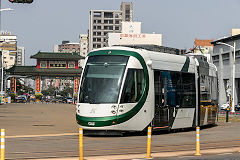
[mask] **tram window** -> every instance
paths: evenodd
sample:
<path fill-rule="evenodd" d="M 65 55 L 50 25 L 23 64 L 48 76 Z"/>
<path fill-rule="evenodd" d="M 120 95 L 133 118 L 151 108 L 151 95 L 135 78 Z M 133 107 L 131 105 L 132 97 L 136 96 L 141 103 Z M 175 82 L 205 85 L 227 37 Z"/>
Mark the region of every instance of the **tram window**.
<path fill-rule="evenodd" d="M 172 107 L 176 106 L 185 107 L 194 107 L 195 105 L 196 97 L 195 82 L 195 78 L 194 74 L 189 73 L 185 73 L 169 71 L 155 71 L 154 74 L 154 82 L 155 96 L 155 100 L 156 106 L 160 106 L 162 107 L 167 106 Z"/>
<path fill-rule="evenodd" d="M 124 89 L 123 87 L 123 92 L 121 98 L 121 102 L 119 103 L 133 103 L 138 102 L 142 94 L 144 87 L 144 75 L 143 70 L 137 69 L 129 69 L 127 75 L 125 82 Z"/>
<path fill-rule="evenodd" d="M 195 100 L 196 96 L 195 83 L 195 78 L 194 74 L 188 73 L 182 73 L 182 92 L 181 105 L 184 107 L 194 107 L 196 103 L 196 98 Z"/>
<path fill-rule="evenodd" d="M 122 83 L 122 79 L 128 59 L 128 57 L 126 56 L 90 56 L 88 59 L 87 64 L 85 68 L 81 84 L 80 85 L 79 103 L 89 103 L 93 104 L 106 103 L 117 103 L 119 95 L 120 87 Z"/>

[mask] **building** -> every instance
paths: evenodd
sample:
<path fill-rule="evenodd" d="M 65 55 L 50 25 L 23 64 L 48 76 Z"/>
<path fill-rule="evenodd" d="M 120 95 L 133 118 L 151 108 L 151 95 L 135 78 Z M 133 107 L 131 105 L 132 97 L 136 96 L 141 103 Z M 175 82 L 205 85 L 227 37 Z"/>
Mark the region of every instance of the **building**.
<path fill-rule="evenodd" d="M 9 50 L 2 50 L 3 60 L 3 67 L 6 69 L 8 69 L 15 65 L 16 57 L 16 55 L 12 54 L 11 53 Z"/>
<path fill-rule="evenodd" d="M 123 19 L 121 20 L 126 21 L 133 21 L 133 3 L 131 2 L 122 2 L 120 8 L 121 12 L 122 10 L 122 15 Z"/>
<path fill-rule="evenodd" d="M 109 33 L 120 33 L 121 31 L 121 22 L 125 20 L 130 21 L 134 20 L 133 19 L 132 3 L 128 2 L 123 2 L 121 5 L 121 9 L 125 10 L 124 11 L 108 10 L 92 10 L 90 11 L 89 24 L 89 51 L 93 50 L 91 49 L 99 48 L 107 46 L 107 42 L 106 41 L 108 32 Z"/>
<path fill-rule="evenodd" d="M 16 58 L 15 65 L 20 66 L 24 66 L 25 64 L 25 51 L 24 47 L 17 47 L 17 53 Z"/>
<path fill-rule="evenodd" d="M 210 43 L 215 40 L 213 39 L 208 40 L 206 39 L 199 39 L 195 38 L 194 43 L 194 44 L 193 48 L 190 49 L 191 53 L 205 56 L 206 58 L 207 56 L 207 61 L 210 62 L 212 62 L 211 55 L 213 51 L 213 44 Z"/>
<path fill-rule="evenodd" d="M 122 22 L 122 29 L 121 33 L 108 33 L 108 37 L 107 42 L 108 42 L 108 46 L 121 45 L 153 45 L 162 46 L 162 34 L 154 34 L 156 33 L 151 34 L 141 33 L 141 22 Z"/>
<path fill-rule="evenodd" d="M 204 54 L 208 54 L 212 53 L 213 49 L 213 45 L 210 43 L 215 40 L 214 39 L 206 40 L 199 39 L 195 38 L 194 45 L 194 53 L 196 53 L 200 52 Z"/>
<path fill-rule="evenodd" d="M 232 90 L 233 78 L 234 76 L 235 82 L 235 88 L 234 93 L 235 105 L 240 102 L 240 69 L 239 71 L 240 65 L 240 32 L 239 34 L 235 34 L 231 36 L 222 38 L 212 42 L 214 46 L 212 56 L 213 63 L 215 64 L 218 70 L 219 86 L 219 104 L 221 105 L 229 101 Z M 233 55 L 234 42 L 235 44 L 235 50 L 236 48 L 235 57 L 235 75 L 233 72 L 233 64 L 234 60 Z"/>
<path fill-rule="evenodd" d="M 0 35 L 0 50 L 2 51 L 3 55 L 3 64 L 4 68 L 8 69 L 8 68 L 12 67 L 15 63 L 16 58 L 17 54 L 17 36 L 15 35 L 13 35 L 9 32 L 1 32 Z"/>
<path fill-rule="evenodd" d="M 62 41 L 62 44 L 60 45 L 58 45 L 58 52 L 65 53 L 71 53 L 75 52 L 79 53 L 80 52 L 80 48 L 79 43 L 70 43 L 70 41 Z M 55 51 L 55 47 L 54 45 L 54 49 Z"/>
<path fill-rule="evenodd" d="M 16 66 L 16 65 L 5 71 L 9 74 L 12 75 L 11 82 L 12 86 L 9 88 L 11 88 L 11 92 L 15 93 L 16 91 L 16 78 L 20 76 L 26 76 L 31 77 L 35 79 L 35 91 L 36 93 L 40 93 L 43 88 L 47 85 L 48 81 L 49 80 L 45 80 L 51 78 L 53 80 L 50 80 L 51 84 L 59 89 L 57 90 L 61 89 L 61 85 L 69 82 L 67 81 L 72 81 L 71 84 L 73 84 L 74 92 L 75 93 L 77 93 L 79 81 L 79 77 L 81 74 L 82 69 L 78 67 L 78 62 L 82 57 L 77 53 L 64 53 L 44 52 L 39 52 L 36 54 L 31 56 L 30 58 L 36 59 L 38 65 L 34 66 Z M 54 85 L 52 84 L 55 83 Z"/>
<path fill-rule="evenodd" d="M 79 41 L 80 47 L 80 56 L 85 57 L 87 56 L 88 52 L 88 35 L 86 34 L 80 34 L 80 43 Z M 81 59 L 79 62 L 79 66 L 83 66 L 84 60 L 85 59 Z"/>

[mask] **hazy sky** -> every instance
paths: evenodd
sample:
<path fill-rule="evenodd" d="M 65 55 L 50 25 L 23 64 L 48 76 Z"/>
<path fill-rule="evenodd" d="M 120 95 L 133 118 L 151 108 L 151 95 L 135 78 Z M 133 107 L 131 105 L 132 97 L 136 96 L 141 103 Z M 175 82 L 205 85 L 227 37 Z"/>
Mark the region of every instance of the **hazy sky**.
<path fill-rule="evenodd" d="M 163 34 L 163 45 L 171 47 L 188 49 L 193 46 L 194 38 L 205 39 L 217 39 L 224 36 L 230 36 L 230 30 L 233 28 L 240 28 L 240 0 L 131 0 L 125 0 L 128 1 L 133 2 L 134 12 L 134 21 L 142 21 L 142 33 L 150 33 L 154 32 Z M 89 25 L 89 10 L 99 9 L 114 10 L 120 10 L 121 0 L 36 0 L 31 4 L 13 4 L 6 0 L 2 0 L 2 8 L 11 8 L 15 11 L 3 11 L 1 16 L 2 24 L 1 26 L 2 30 L 7 30 L 18 36 L 18 46 L 25 46 L 25 65 L 34 65 L 36 64 L 35 60 L 30 60 L 30 56 L 35 54 L 39 51 L 53 51 L 54 44 L 61 44 L 61 40 L 70 40 L 70 42 L 79 42 L 79 34 L 87 33 Z"/>

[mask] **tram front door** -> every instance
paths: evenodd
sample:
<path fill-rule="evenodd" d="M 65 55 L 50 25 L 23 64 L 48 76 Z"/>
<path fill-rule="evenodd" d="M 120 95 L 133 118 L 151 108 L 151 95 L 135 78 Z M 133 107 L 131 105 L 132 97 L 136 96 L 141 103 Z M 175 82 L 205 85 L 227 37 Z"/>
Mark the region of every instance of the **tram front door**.
<path fill-rule="evenodd" d="M 167 79 L 165 78 L 163 78 L 161 71 L 156 71 L 158 70 L 154 71 L 154 83 L 155 101 L 155 112 L 153 122 L 153 129 L 161 129 L 168 128 L 169 126 L 169 107 L 167 104 L 167 83 Z"/>

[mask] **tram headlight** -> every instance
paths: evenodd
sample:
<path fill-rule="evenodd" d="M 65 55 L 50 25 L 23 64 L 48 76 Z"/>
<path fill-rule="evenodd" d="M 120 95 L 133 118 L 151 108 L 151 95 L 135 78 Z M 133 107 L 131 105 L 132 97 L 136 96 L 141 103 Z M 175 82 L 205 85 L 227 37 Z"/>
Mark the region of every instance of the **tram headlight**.
<path fill-rule="evenodd" d="M 114 105 L 110 107 L 113 109 L 116 109 L 118 107 Z"/>
<path fill-rule="evenodd" d="M 119 112 L 124 112 L 124 110 L 122 109 L 120 109 Z"/>
<path fill-rule="evenodd" d="M 112 114 L 116 114 L 116 111 L 114 110 L 111 111 Z"/>
<path fill-rule="evenodd" d="M 124 105 L 120 105 L 120 108 L 124 108 L 125 106 Z"/>

